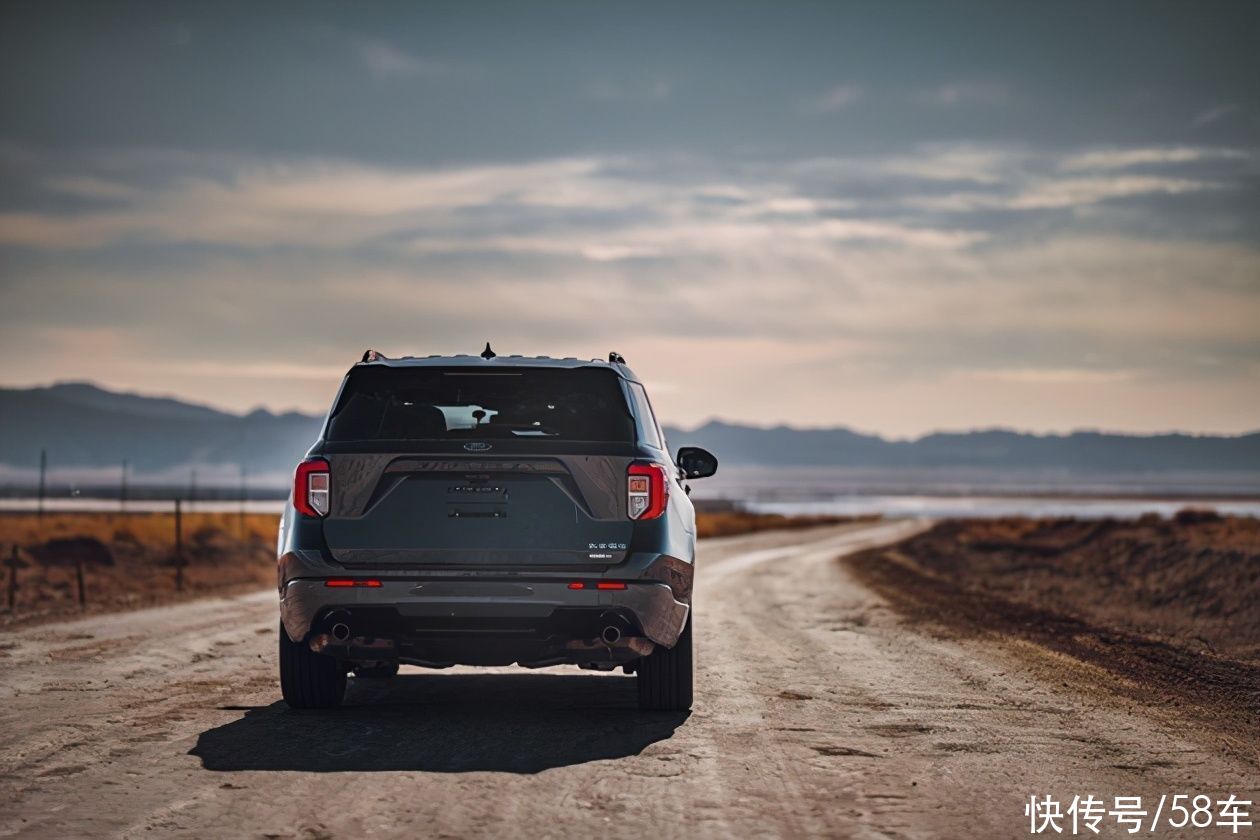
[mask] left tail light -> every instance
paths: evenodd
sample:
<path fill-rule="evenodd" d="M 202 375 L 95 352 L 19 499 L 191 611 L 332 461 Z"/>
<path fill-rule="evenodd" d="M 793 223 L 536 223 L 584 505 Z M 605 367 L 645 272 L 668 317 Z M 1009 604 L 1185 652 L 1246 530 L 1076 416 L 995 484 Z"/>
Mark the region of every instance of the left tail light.
<path fill-rule="evenodd" d="M 668 499 L 668 474 L 665 466 L 654 463 L 633 463 L 628 467 L 627 480 L 627 509 L 629 517 L 636 520 L 645 520 L 659 518 L 665 511 Z"/>
<path fill-rule="evenodd" d="M 330 468 L 328 462 L 320 458 L 310 458 L 298 464 L 295 473 L 293 495 L 294 506 L 300 514 L 312 517 L 325 517 L 330 510 Z"/>

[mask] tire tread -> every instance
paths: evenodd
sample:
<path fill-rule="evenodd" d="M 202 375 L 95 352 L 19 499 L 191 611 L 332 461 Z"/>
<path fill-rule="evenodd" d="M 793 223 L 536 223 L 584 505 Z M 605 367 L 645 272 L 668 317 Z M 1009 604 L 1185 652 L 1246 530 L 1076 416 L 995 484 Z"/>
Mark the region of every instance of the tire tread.
<path fill-rule="evenodd" d="M 341 662 L 331 657 L 313 652 L 305 644 L 291 641 L 281 623 L 279 630 L 279 668 L 282 697 L 290 707 L 296 709 L 327 709 L 339 706 L 344 696 L 346 685 L 346 674 Z"/>
<path fill-rule="evenodd" d="M 692 621 L 690 616 L 674 647 L 669 649 L 659 646 L 648 656 L 639 661 L 636 673 L 638 704 L 641 709 L 663 711 L 685 711 L 691 708 L 693 701 L 693 684 L 694 658 L 692 636 Z"/>

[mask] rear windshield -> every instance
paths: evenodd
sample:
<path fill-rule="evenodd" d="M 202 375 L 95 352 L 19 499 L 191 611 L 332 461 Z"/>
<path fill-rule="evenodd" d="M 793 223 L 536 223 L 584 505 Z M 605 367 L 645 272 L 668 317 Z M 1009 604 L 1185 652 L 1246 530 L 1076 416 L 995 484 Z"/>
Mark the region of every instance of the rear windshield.
<path fill-rule="evenodd" d="M 330 419 L 327 440 L 334 441 L 494 438 L 531 438 L 584 441 L 634 442 L 634 424 L 617 377 L 612 371 L 596 369 L 445 368 L 411 368 L 363 367 L 352 370 Z"/>

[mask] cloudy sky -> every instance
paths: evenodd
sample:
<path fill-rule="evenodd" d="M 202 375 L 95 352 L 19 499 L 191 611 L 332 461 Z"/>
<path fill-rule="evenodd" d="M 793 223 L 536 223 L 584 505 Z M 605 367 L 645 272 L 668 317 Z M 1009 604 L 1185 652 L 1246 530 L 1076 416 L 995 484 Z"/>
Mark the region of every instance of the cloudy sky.
<path fill-rule="evenodd" d="M 224 406 L 324 411 L 346 367 L 369 345 L 392 354 L 477 352 L 488 338 L 500 353 L 596 356 L 617 349 L 647 381 L 665 420 L 686 426 L 714 416 L 757 423 L 842 424 L 892 435 L 996 425 L 1039 431 L 1079 428 L 1236 432 L 1260 428 L 1260 11 L 1255 3 L 491 4 L 55 4 L 6 2 L 0 8 L 0 385 L 75 379 Z"/>

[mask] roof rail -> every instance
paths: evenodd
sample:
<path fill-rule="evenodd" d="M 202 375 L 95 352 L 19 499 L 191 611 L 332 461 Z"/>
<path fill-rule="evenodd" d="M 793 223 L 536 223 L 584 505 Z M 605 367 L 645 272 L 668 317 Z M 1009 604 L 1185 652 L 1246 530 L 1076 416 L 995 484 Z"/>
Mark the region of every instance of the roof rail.
<path fill-rule="evenodd" d="M 614 352 L 610 352 L 608 356 L 608 362 L 618 364 L 626 364 L 625 358 L 618 353 Z"/>
<path fill-rule="evenodd" d="M 373 349 L 368 348 L 363 354 L 361 360 L 362 363 L 373 362 L 383 360 L 387 360 L 389 357 Z"/>

